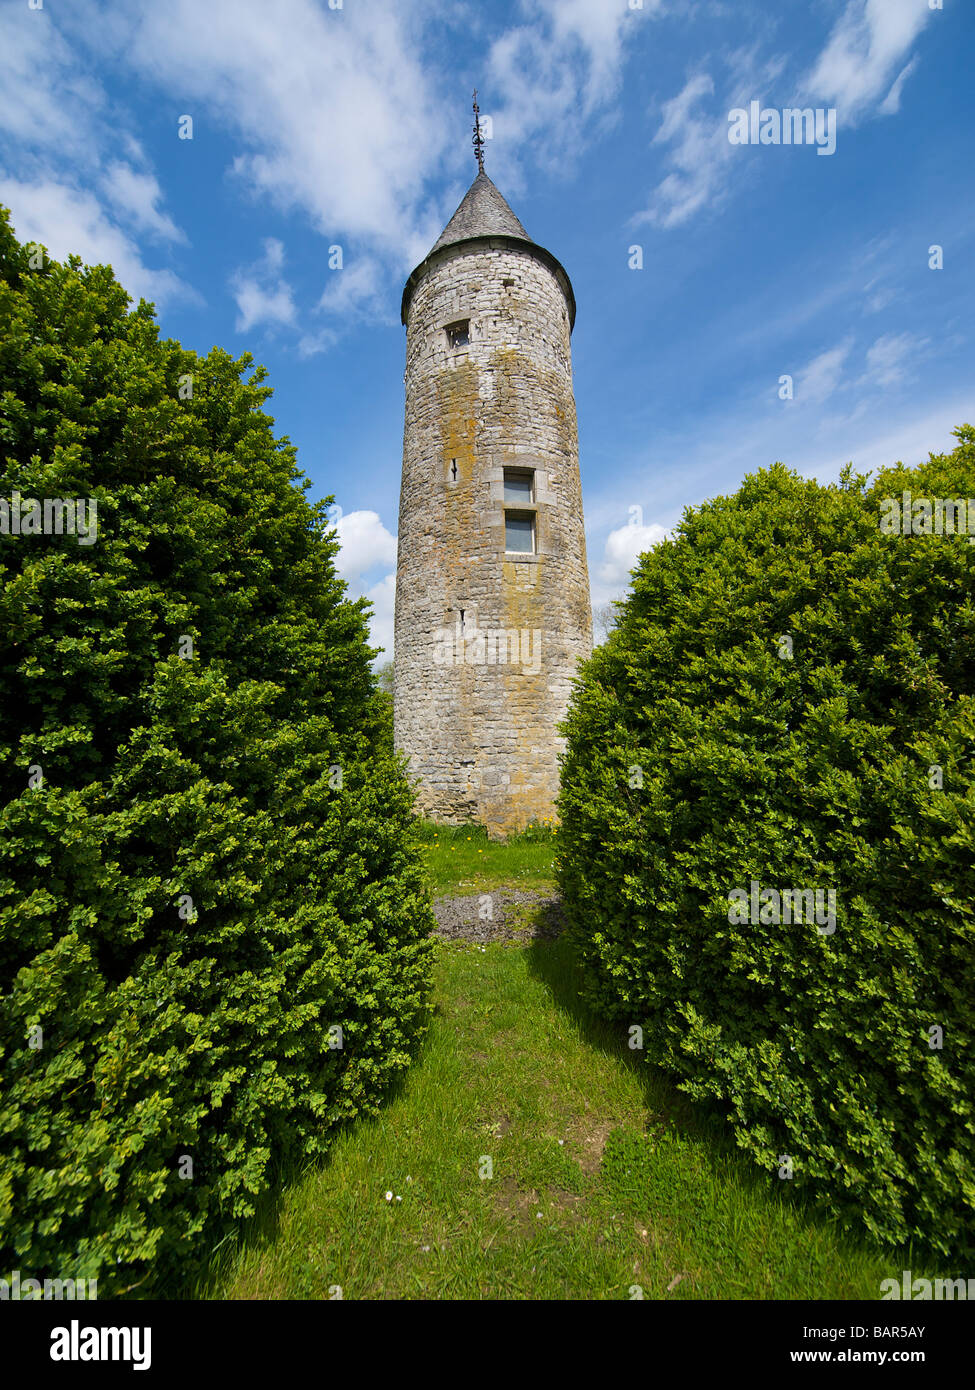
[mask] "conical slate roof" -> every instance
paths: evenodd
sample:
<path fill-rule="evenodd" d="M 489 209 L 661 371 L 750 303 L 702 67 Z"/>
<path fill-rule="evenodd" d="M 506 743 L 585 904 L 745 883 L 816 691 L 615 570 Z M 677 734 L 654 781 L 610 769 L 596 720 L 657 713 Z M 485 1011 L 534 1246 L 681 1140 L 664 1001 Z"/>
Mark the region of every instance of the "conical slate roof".
<path fill-rule="evenodd" d="M 482 170 L 477 176 L 438 240 L 429 254 L 442 248 L 474 237 L 504 235 L 530 241 L 528 234 L 502 195 L 487 175 Z"/>
<path fill-rule="evenodd" d="M 560 284 L 567 302 L 570 330 L 575 322 L 575 301 L 570 281 L 563 267 L 551 253 L 533 242 L 503 196 L 485 173 L 480 171 L 428 256 L 412 272 L 405 285 L 401 305 L 401 321 L 406 325 L 410 303 L 416 285 L 445 248 L 486 238 L 503 238 L 507 242 L 523 243 L 533 256 L 549 267 Z"/>

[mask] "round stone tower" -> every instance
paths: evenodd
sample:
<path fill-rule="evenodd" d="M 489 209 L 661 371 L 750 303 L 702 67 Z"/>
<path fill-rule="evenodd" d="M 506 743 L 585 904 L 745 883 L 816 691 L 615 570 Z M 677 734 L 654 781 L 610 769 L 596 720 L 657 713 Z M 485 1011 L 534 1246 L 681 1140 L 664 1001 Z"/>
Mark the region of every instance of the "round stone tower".
<path fill-rule="evenodd" d="M 591 653 L 591 619 L 570 350 L 575 304 L 569 277 L 554 256 L 534 243 L 482 168 L 439 240 L 406 282 L 401 315 L 407 331 L 406 399 L 395 618 L 394 719 L 396 746 L 409 756 L 421 812 L 444 822 L 482 821 L 495 838 L 552 815 L 559 782 L 557 723 L 564 717 L 576 663 Z"/>

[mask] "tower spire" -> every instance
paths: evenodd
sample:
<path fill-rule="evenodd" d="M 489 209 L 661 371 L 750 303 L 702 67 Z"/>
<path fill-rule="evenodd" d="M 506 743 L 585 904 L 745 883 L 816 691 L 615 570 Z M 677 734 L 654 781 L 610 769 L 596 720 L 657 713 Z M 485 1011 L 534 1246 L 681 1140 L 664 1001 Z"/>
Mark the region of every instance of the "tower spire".
<path fill-rule="evenodd" d="M 473 99 L 474 125 L 473 143 L 479 171 L 484 174 L 483 153 L 484 142 L 480 129 L 480 114 L 477 99 L 477 92 L 474 88 Z"/>

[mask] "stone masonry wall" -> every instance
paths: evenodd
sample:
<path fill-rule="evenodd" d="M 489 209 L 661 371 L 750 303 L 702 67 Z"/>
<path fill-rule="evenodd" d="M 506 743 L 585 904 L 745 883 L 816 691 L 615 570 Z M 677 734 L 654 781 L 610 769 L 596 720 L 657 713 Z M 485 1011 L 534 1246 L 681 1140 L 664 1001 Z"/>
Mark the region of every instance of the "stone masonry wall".
<path fill-rule="evenodd" d="M 408 313 L 405 422 L 396 601 L 394 716 L 396 746 L 409 755 L 423 813 L 444 821 L 482 820 L 497 837 L 553 813 L 558 780 L 556 725 L 564 715 L 576 662 L 591 652 L 591 622 L 566 300 L 552 270 L 526 248 L 486 239 L 441 251 L 416 286 Z M 505 555 L 503 468 L 535 470 L 536 554 Z M 445 327 L 469 318 L 469 346 L 450 347 Z"/>

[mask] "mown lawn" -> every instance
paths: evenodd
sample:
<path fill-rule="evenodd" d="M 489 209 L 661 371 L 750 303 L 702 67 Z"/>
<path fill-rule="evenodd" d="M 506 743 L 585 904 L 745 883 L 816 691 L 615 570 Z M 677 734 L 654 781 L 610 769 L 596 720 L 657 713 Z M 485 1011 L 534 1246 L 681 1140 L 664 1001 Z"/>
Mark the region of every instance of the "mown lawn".
<path fill-rule="evenodd" d="M 478 893 L 502 887 L 554 890 L 554 865 L 555 845 L 553 828 L 545 826 L 534 827 L 525 834 L 502 842 L 490 841 L 483 826 L 448 827 L 424 821 L 418 823 L 418 833 L 423 844 L 426 866 L 434 896 L 449 893 L 458 895 Z"/>
<path fill-rule="evenodd" d="M 297 1177 L 267 1202 L 236 1248 L 225 1246 L 215 1257 L 202 1296 L 223 1298 L 524 1299 L 877 1299 L 881 1280 L 908 1268 L 931 1275 L 922 1257 L 905 1251 L 886 1256 L 848 1241 L 830 1225 L 796 1204 L 778 1179 L 757 1173 L 723 1135 L 627 1048 L 624 1030 L 600 1024 L 579 1005 L 576 968 L 563 939 L 526 945 L 439 946 L 433 1023 L 422 1053 L 379 1119 L 357 1125 L 339 1137 L 328 1162 Z M 460 847 L 453 834 L 432 850 L 437 892 L 503 884 L 537 887 L 551 871 L 551 845 L 492 846 L 475 834 Z M 459 875 L 451 881 L 443 858 L 454 844 Z"/>

